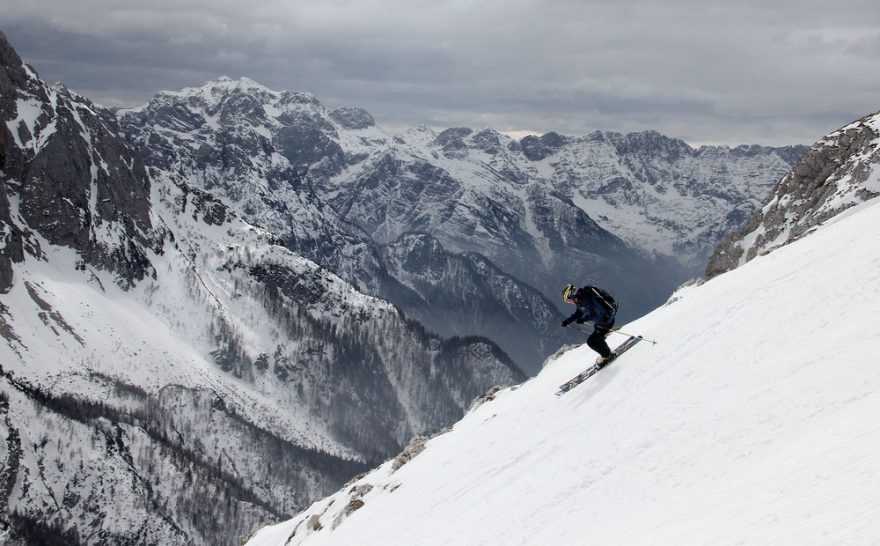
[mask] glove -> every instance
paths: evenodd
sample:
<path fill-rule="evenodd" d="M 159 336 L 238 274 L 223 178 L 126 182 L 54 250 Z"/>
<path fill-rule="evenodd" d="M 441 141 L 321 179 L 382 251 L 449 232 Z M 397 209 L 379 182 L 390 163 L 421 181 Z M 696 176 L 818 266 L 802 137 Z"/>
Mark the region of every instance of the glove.
<path fill-rule="evenodd" d="M 567 327 L 571 322 L 571 320 L 569 319 L 565 319 L 561 321 L 561 326 L 563 327 Z"/>

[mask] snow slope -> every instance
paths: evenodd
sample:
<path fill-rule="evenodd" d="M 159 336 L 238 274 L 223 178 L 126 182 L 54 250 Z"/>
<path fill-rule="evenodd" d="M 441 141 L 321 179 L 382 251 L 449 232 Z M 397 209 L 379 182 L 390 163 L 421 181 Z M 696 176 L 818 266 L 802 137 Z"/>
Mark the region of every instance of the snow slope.
<path fill-rule="evenodd" d="M 878 544 L 880 540 L 880 337 L 875 318 L 880 312 L 880 242 L 873 233 L 880 222 L 880 200 L 874 199 L 844 212 L 804 238 L 701 285 L 681 289 L 667 305 L 622 328 L 659 340 L 657 346 L 642 342 L 607 369 L 559 399 L 553 394 L 557 386 L 585 367 L 595 357 L 586 346 L 571 349 L 549 363 L 539 375 L 518 387 L 506 389 L 468 414 L 448 432 L 429 441 L 424 451 L 394 472 L 392 460 L 286 523 L 263 529 L 250 540 L 249 546 L 311 545 L 646 544 Z"/>

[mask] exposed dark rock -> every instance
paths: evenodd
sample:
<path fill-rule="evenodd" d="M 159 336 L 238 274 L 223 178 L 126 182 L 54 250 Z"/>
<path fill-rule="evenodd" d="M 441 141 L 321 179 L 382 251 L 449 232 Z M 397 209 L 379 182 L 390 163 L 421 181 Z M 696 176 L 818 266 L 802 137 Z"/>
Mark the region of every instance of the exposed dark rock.
<path fill-rule="evenodd" d="M 348 129 L 364 129 L 375 126 L 375 120 L 367 111 L 361 108 L 343 107 L 329 112 L 329 116 L 339 124 Z"/>
<path fill-rule="evenodd" d="M 0 34 L 0 87 L 4 90 L 0 110 L 0 121 L 19 120 L 17 136 L 8 134 L 6 124 L 0 125 L 0 147 L 3 166 L 0 182 L 4 191 L 0 201 L 0 223 L 5 226 L 7 244 L 0 253 L 0 292 L 8 290 L 10 283 L 10 263 L 22 260 L 25 252 L 36 247 L 34 242 L 28 243 L 27 231 L 32 229 L 52 244 L 70 247 L 80 254 L 84 265 L 116 273 L 120 286 L 128 287 L 154 272 L 142 248 L 161 246 L 161 236 L 152 230 L 150 212 L 150 183 L 141 161 L 118 136 L 119 128 L 112 114 L 61 87 L 51 90 L 28 72 L 17 55 Z M 40 113 L 32 120 L 19 111 L 14 98 L 39 104 Z M 9 207 L 8 195 L 18 195 L 18 212 L 25 225 L 14 218 Z M 120 239 L 111 235 L 117 228 L 124 236 Z M 54 107 L 49 94 L 57 96 Z"/>

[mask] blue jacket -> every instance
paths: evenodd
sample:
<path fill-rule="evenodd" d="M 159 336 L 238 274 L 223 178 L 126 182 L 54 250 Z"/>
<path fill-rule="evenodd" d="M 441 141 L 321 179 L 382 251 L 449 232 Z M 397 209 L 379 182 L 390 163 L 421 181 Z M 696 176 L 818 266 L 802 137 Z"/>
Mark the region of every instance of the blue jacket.
<path fill-rule="evenodd" d="M 608 303 L 594 290 L 589 285 L 578 290 L 575 299 L 577 307 L 574 313 L 567 318 L 564 322 L 566 324 L 573 322 L 581 323 L 586 322 L 591 322 L 598 326 L 612 325 L 617 311 Z"/>

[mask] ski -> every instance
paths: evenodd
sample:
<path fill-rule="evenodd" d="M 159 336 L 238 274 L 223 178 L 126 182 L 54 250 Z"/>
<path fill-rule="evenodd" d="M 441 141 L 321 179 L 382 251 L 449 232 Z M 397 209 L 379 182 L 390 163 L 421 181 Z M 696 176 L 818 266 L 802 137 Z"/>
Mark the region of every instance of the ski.
<path fill-rule="evenodd" d="M 641 336 L 631 336 L 612 352 L 612 358 L 607 362 L 602 365 L 594 364 L 564 384 L 560 385 L 556 395 L 560 396 L 588 379 L 597 373 L 602 368 L 614 362 L 616 359 L 643 339 Z"/>

